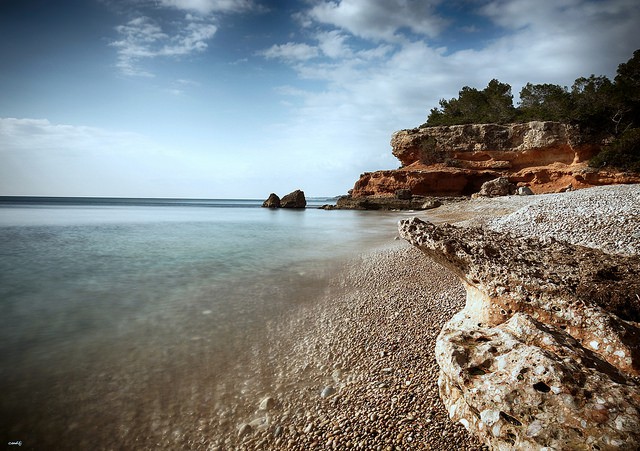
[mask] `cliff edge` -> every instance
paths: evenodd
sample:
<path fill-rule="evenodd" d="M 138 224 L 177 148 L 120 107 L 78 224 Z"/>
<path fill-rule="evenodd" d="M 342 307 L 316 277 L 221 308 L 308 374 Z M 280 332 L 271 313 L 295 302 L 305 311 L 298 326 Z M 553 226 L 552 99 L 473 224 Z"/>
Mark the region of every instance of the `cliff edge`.
<path fill-rule="evenodd" d="M 577 126 L 556 122 L 531 122 L 501 125 L 495 124 L 475 124 L 405 129 L 394 133 L 391 140 L 392 152 L 401 162 L 401 168 L 394 170 L 384 170 L 362 174 L 351 192 L 353 198 L 373 196 L 389 197 L 399 190 L 410 190 L 413 195 L 424 196 L 449 196 L 470 195 L 479 191 L 483 183 L 501 177 L 507 177 L 511 183 L 529 187 L 535 194 L 557 192 L 570 185 L 576 189 L 594 186 L 627 183 L 640 183 L 640 175 L 594 169 L 587 166 L 588 160 L 599 152 L 603 144 L 583 135 Z"/>

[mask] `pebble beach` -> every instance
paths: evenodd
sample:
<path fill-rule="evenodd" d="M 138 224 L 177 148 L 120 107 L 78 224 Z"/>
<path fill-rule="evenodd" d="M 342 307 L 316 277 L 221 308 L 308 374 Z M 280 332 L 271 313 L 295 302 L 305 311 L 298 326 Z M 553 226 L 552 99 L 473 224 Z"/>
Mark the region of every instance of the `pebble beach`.
<path fill-rule="evenodd" d="M 211 449 L 285 449 L 289 450 L 334 449 L 396 450 L 407 449 L 460 450 L 484 450 L 460 425 L 451 423 L 439 399 L 437 386 L 438 370 L 434 355 L 435 340 L 444 323 L 464 306 L 465 291 L 453 276 L 425 258 L 421 253 L 400 241 L 387 248 L 374 251 L 349 262 L 332 281 L 324 299 L 312 306 L 306 306 L 282 324 L 272 325 L 269 340 L 253 350 L 253 360 L 238 372 L 254 371 L 243 387 L 226 387 L 230 397 L 222 400 L 218 413 L 217 438 Z M 234 399 L 233 392 L 242 394 Z"/>
<path fill-rule="evenodd" d="M 465 290 L 455 277 L 404 242 L 390 240 L 390 244 L 352 259 L 336 270 L 322 297 L 302 306 L 285 319 L 268 325 L 268 339 L 253 349 L 251 359 L 236 368 L 238 382 L 217 388 L 227 396 L 221 398 L 206 449 L 225 450 L 281 449 L 286 450 L 330 449 L 401 450 L 487 450 L 459 424 L 451 423 L 439 398 L 437 381 L 439 370 L 434 357 L 435 341 L 443 325 L 465 305 Z M 447 222 L 486 227 L 509 233 L 524 233 L 543 238 L 552 237 L 619 253 L 636 252 L 640 191 L 636 185 L 598 188 L 572 193 L 537 196 L 512 196 L 492 199 L 482 198 L 452 203 L 420 215 L 433 222 Z M 598 240 L 602 245 L 596 247 L 586 239 L 596 237 L 612 218 L 631 232 L 626 240 Z M 538 217 L 559 217 L 572 227 L 564 227 L 556 221 L 534 220 Z M 607 207 L 603 214 L 593 215 L 603 204 Z M 625 208 L 617 208 L 620 199 L 624 199 Z M 416 215 L 405 212 L 399 216 Z"/>

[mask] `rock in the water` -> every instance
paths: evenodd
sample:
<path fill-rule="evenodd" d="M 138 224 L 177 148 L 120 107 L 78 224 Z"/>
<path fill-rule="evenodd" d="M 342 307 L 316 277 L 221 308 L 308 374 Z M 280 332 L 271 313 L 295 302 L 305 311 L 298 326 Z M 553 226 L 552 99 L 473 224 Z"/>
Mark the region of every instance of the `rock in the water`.
<path fill-rule="evenodd" d="M 281 199 L 280 204 L 281 208 L 306 208 L 306 201 L 305 196 L 303 191 L 299 190 L 295 190 L 295 191 L 286 195 Z"/>
<path fill-rule="evenodd" d="M 509 182 L 508 178 L 504 177 L 500 177 L 493 180 L 488 181 L 482 184 L 480 191 L 473 196 L 477 197 L 480 196 L 485 197 L 489 197 L 504 196 L 513 194 L 517 191 L 515 185 Z"/>
<path fill-rule="evenodd" d="M 268 198 L 268 199 L 263 202 L 262 207 L 269 208 L 279 208 L 281 205 L 281 199 L 275 193 L 271 193 Z"/>
<path fill-rule="evenodd" d="M 368 197 L 354 198 L 350 196 L 344 196 L 339 198 L 335 208 L 340 209 L 375 210 L 423 210 L 437 208 L 443 204 L 439 199 L 411 195 L 410 199 L 400 199 L 395 196 L 388 196 L 380 197 L 372 196 Z"/>
<path fill-rule="evenodd" d="M 505 450 L 528 449 L 640 449 L 640 387 L 636 379 L 640 372 L 640 275 L 640 256 L 607 255 L 601 251 L 548 239 L 522 238 L 482 229 L 435 225 L 414 218 L 400 221 L 400 235 L 460 277 L 467 291 L 467 305 L 446 324 L 437 339 L 436 356 L 440 369 L 439 385 L 441 397 L 452 419 L 458 421 L 494 449 Z"/>
<path fill-rule="evenodd" d="M 532 190 L 527 186 L 521 186 L 520 188 L 519 186 L 516 192 L 517 195 L 532 195 L 534 194 Z"/>

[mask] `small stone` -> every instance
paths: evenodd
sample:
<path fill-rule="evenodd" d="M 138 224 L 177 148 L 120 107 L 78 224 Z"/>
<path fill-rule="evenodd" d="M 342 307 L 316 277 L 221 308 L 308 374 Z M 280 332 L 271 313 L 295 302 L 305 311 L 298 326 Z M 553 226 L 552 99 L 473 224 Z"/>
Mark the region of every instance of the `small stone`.
<path fill-rule="evenodd" d="M 527 186 L 522 186 L 517 189 L 516 194 L 521 196 L 528 195 L 532 195 L 534 194 L 532 190 Z"/>
<path fill-rule="evenodd" d="M 252 427 L 248 424 L 246 423 L 242 423 L 238 428 L 238 438 L 242 438 L 248 434 L 252 431 Z"/>
<path fill-rule="evenodd" d="M 259 410 L 266 411 L 270 410 L 274 408 L 276 404 L 276 400 L 272 397 L 271 398 L 270 396 L 265 398 L 260 402 L 259 406 Z"/>
<path fill-rule="evenodd" d="M 321 392 L 321 397 L 323 398 L 327 398 L 336 393 L 336 390 L 331 386 L 325 386 Z"/>

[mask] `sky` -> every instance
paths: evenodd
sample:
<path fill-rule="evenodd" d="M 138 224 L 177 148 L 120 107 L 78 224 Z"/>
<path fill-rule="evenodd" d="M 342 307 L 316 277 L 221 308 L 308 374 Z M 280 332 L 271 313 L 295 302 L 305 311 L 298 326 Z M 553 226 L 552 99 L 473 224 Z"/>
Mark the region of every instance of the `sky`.
<path fill-rule="evenodd" d="M 618 64 L 627 61 L 640 46 L 640 8 L 636 0 L 61 0 L 0 0 L 0 195 L 225 198 L 265 198 L 272 192 L 282 195 L 300 188 L 309 196 L 333 196 L 347 193 L 362 172 L 399 167 L 389 144 L 393 131 L 420 126 L 441 98 L 455 98 L 463 85 L 483 89 L 492 78 L 511 84 L 515 102 L 526 82 L 571 85 L 576 78 L 593 74 L 614 77 Z"/>

